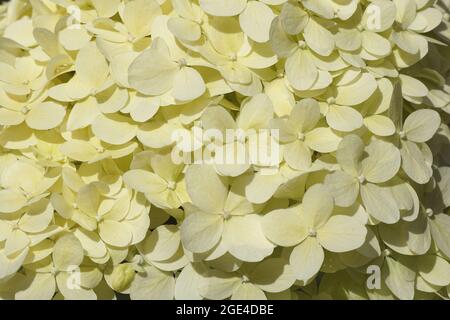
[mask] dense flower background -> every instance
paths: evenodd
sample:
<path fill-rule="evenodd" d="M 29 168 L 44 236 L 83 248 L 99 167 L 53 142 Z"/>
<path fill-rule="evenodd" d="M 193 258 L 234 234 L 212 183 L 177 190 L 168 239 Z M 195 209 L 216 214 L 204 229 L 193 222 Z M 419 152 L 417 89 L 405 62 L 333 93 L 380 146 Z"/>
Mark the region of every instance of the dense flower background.
<path fill-rule="evenodd" d="M 135 299 L 450 299 L 450 58 L 450 0 L 160 0 L 12 0 L 0 6 L 0 299 L 116 299 L 119 293 Z M 182 164 L 172 161 L 178 147 L 171 135 L 181 130 L 200 145 L 185 151 L 189 154 L 208 148 L 214 142 L 196 136 L 197 129 L 265 129 L 277 129 L 282 153 L 276 171 L 266 174 L 267 163 L 224 164 Z M 248 148 L 247 140 L 237 138 L 233 143 Z"/>

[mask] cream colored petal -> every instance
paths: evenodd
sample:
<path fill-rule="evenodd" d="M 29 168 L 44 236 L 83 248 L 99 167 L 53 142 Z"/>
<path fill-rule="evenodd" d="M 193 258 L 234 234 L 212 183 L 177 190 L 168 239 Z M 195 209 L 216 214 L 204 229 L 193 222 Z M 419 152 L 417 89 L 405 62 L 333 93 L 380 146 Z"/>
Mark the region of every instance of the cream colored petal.
<path fill-rule="evenodd" d="M 27 200 L 25 196 L 21 193 L 21 192 L 13 190 L 5 189 L 4 190 L 0 190 L 0 212 L 3 213 L 9 213 L 14 212 L 22 208 L 26 204 Z"/>
<path fill-rule="evenodd" d="M 204 271 L 200 264 L 188 264 L 181 272 L 176 280 L 175 289 L 175 300 L 202 300 L 203 298 L 200 294 L 198 289 L 201 278 L 200 270 Z"/>
<path fill-rule="evenodd" d="M 60 238 L 56 241 L 55 246 L 53 250 L 53 262 L 58 271 L 66 271 L 73 270 L 74 267 L 78 267 L 81 263 L 84 257 L 83 248 L 80 241 L 72 234 L 67 234 Z"/>
<path fill-rule="evenodd" d="M 305 193 L 303 197 L 302 203 L 302 207 L 304 214 L 306 220 L 309 225 L 306 227 L 313 227 L 318 228 L 324 225 L 330 216 L 332 212 L 334 205 L 334 201 L 332 196 L 326 186 L 319 184 L 315 184 L 308 189 Z"/>
<path fill-rule="evenodd" d="M 267 95 L 263 94 L 257 94 L 248 100 L 241 106 L 241 110 L 237 122 L 238 127 L 243 130 L 254 129 L 267 129 L 268 123 L 273 117 L 273 106 L 270 100 Z"/>
<path fill-rule="evenodd" d="M 310 89 L 318 78 L 318 70 L 308 52 L 304 50 L 298 49 L 291 55 L 287 58 L 285 69 L 287 78 L 292 86 L 296 89 L 302 91 Z"/>
<path fill-rule="evenodd" d="M 432 175 L 431 162 L 427 155 L 429 151 L 425 153 L 427 146 L 421 146 L 422 150 L 418 145 L 412 142 L 408 141 L 402 141 L 401 153 L 402 161 L 402 168 L 409 177 L 416 182 L 420 184 L 424 184 L 428 182 Z"/>
<path fill-rule="evenodd" d="M 76 103 L 70 112 L 67 124 L 67 129 L 71 131 L 81 129 L 86 127 L 90 125 L 96 118 L 101 112 L 98 110 L 96 102 L 94 98 L 87 98 L 86 100 Z"/>
<path fill-rule="evenodd" d="M 380 221 L 388 224 L 392 224 L 397 222 L 400 217 L 400 213 L 394 198 L 388 189 L 376 185 L 374 184 L 368 183 L 361 186 L 361 195 L 362 201 L 367 211 L 371 216 Z"/>
<path fill-rule="evenodd" d="M 440 250 L 443 253 L 448 257 L 450 256 L 450 217 L 445 214 L 436 214 L 434 219 L 430 220 L 430 226 L 431 232 L 433 239 Z"/>
<path fill-rule="evenodd" d="M 362 161 L 362 173 L 367 180 L 374 183 L 383 183 L 394 177 L 400 168 L 401 162 L 401 158 L 400 151 L 392 144 L 382 140 L 374 139 L 365 150 L 369 156 Z"/>
<path fill-rule="evenodd" d="M 450 284 L 450 264 L 444 259 L 438 256 L 434 255 L 424 255 L 419 257 L 417 264 L 418 264 L 418 273 L 428 282 L 434 285 L 439 286 L 446 286 Z"/>
<path fill-rule="evenodd" d="M 25 249 L 18 255 L 11 259 L 7 257 L 3 249 L 0 252 L 0 279 L 5 279 L 10 276 L 15 274 L 21 267 L 26 258 L 29 251 L 28 249 Z"/>
<path fill-rule="evenodd" d="M 54 295 L 56 290 L 56 286 L 55 277 L 48 273 L 33 273 L 32 275 L 28 275 L 26 281 L 26 287 L 18 291 L 15 296 L 15 299 L 20 300 L 51 300 Z"/>
<path fill-rule="evenodd" d="M 312 163 L 311 155 L 312 155 L 310 150 L 303 141 L 296 141 L 288 144 L 284 146 L 284 158 L 285 160 L 291 168 L 299 170 L 305 170 L 309 169 Z"/>
<path fill-rule="evenodd" d="M 168 91 L 172 88 L 174 79 L 178 71 L 178 64 L 174 62 L 167 56 L 167 52 L 162 51 L 155 48 L 151 48 L 143 52 L 134 60 L 129 69 L 129 82 L 131 86 L 141 93 L 148 95 L 160 95 Z"/>
<path fill-rule="evenodd" d="M 150 266 L 151 267 L 146 267 L 144 272 L 137 274 L 131 286 L 130 291 L 130 296 L 132 300 L 172 300 L 174 296 L 175 284 L 175 280 L 171 272 L 165 272 L 161 271 L 154 267 Z"/>
<path fill-rule="evenodd" d="M 248 0 L 231 0 L 224 2 L 220 0 L 200 0 L 199 3 L 202 9 L 207 13 L 216 16 L 234 16 L 240 13 L 244 10 Z"/>
<path fill-rule="evenodd" d="M 293 246 L 304 240 L 307 235 L 307 226 L 305 226 L 298 207 L 291 207 L 293 208 L 275 210 L 265 215 L 262 221 L 262 226 L 264 234 L 268 239 L 278 245 L 288 247 Z"/>
<path fill-rule="evenodd" d="M 52 129 L 60 125 L 64 118 L 66 113 L 66 111 L 64 107 L 60 105 L 53 102 L 43 102 L 33 107 L 27 114 L 25 120 L 28 126 L 33 129 L 40 130 L 47 130 Z"/>
<path fill-rule="evenodd" d="M 180 234 L 178 228 L 174 226 L 168 225 L 164 225 L 157 228 L 149 234 L 145 240 L 140 246 L 140 251 L 144 254 L 144 258 L 148 261 L 163 261 L 172 258 L 177 251 L 180 244 Z"/>
<path fill-rule="evenodd" d="M 420 81 L 410 76 L 401 74 L 399 77 L 400 79 L 401 87 L 403 95 L 407 96 L 416 97 L 423 97 L 427 95 L 428 94 L 428 90 L 426 86 Z"/>
<path fill-rule="evenodd" d="M 19 229 L 15 229 L 17 230 L 12 230 L 8 237 L 7 238 L 4 247 L 4 252 L 9 258 L 13 258 L 22 252 L 30 245 L 30 241 L 26 233 Z"/>
<path fill-rule="evenodd" d="M 248 1 L 245 9 L 239 16 L 239 20 L 242 30 L 253 40 L 257 42 L 267 42 L 269 39 L 269 35 L 271 23 L 275 16 L 273 12 L 270 7 L 261 2 L 257 1 Z"/>
<path fill-rule="evenodd" d="M 374 55 L 378 57 L 383 57 L 388 56 L 391 52 L 391 44 L 388 40 L 374 32 L 367 32 L 367 31 L 362 33 L 362 45 L 365 50 Z"/>
<path fill-rule="evenodd" d="M 213 167 L 209 165 L 193 165 L 188 168 L 185 176 L 187 189 L 194 205 L 208 213 L 222 213 L 228 193 L 227 179 L 217 175 Z"/>
<path fill-rule="evenodd" d="M 321 118 L 320 107 L 319 103 L 316 100 L 308 98 L 309 99 L 304 99 L 297 103 L 293 108 L 289 117 L 288 124 L 302 132 L 307 132 L 312 130 L 317 124 Z"/>
<path fill-rule="evenodd" d="M 175 130 L 179 130 L 181 128 L 176 125 L 171 123 L 164 122 L 159 120 L 151 120 L 139 126 L 137 133 L 137 137 L 140 142 L 144 145 L 148 147 L 157 149 L 166 147 L 172 145 L 176 140 L 173 136 Z"/>
<path fill-rule="evenodd" d="M 249 184 L 245 188 L 245 194 L 247 198 L 250 202 L 260 204 L 265 202 L 269 200 L 280 186 L 283 182 L 283 177 L 279 174 L 271 175 L 255 174 L 253 178 Z"/>
<path fill-rule="evenodd" d="M 292 286 L 295 281 L 295 276 L 294 276 L 292 268 L 287 264 L 286 260 L 279 258 L 270 258 L 265 260 L 256 266 L 252 271 L 249 277 L 251 278 L 252 283 L 256 285 L 261 289 L 267 292 L 281 292 L 288 289 Z"/>
<path fill-rule="evenodd" d="M 325 186 L 327 186 L 333 196 L 336 205 L 343 207 L 349 207 L 354 204 L 359 194 L 359 184 L 357 180 L 353 177 L 344 172 L 340 171 L 336 171 L 332 173 L 327 175 L 325 179 Z"/>
<path fill-rule="evenodd" d="M 105 245 L 96 232 L 91 232 L 86 230 L 80 229 L 76 229 L 73 234 L 78 238 L 82 245 L 84 250 L 86 251 L 86 255 L 93 258 L 104 258 L 107 254 L 107 250 Z"/>
<path fill-rule="evenodd" d="M 243 283 L 239 286 L 238 286 L 231 297 L 231 300 L 267 300 L 267 299 L 263 291 L 252 283 Z"/>
<path fill-rule="evenodd" d="M 60 31 L 58 34 L 59 41 L 64 48 L 69 51 L 77 51 L 84 47 L 91 40 L 92 36 L 86 29 L 82 28 L 77 29 L 69 27 Z"/>
<path fill-rule="evenodd" d="M 441 123 L 441 119 L 439 115 L 436 111 L 428 109 L 421 109 L 423 110 L 418 110 L 409 115 L 406 119 L 403 127 L 403 131 L 406 136 L 408 140 L 419 143 L 428 141 L 432 138 L 438 129 Z"/>
<path fill-rule="evenodd" d="M 363 119 L 360 113 L 356 110 L 350 107 L 340 106 L 330 106 L 329 110 L 326 115 L 327 123 L 334 129 L 339 131 L 348 132 L 353 131 L 359 128 L 363 125 Z"/>
<path fill-rule="evenodd" d="M 374 134 L 380 136 L 390 136 L 394 134 L 396 129 L 394 124 L 391 119 L 385 116 L 379 115 L 374 115 L 367 117 L 364 119 L 364 123 L 367 128 Z"/>
<path fill-rule="evenodd" d="M 75 64 L 76 73 L 78 77 L 83 84 L 91 89 L 96 89 L 103 85 L 107 78 L 109 74 L 109 69 L 108 64 L 104 56 L 100 52 L 96 46 L 94 42 L 90 42 L 84 47 L 79 51 Z"/>
<path fill-rule="evenodd" d="M 207 299 L 216 300 L 222 300 L 227 298 L 231 296 L 239 286 L 241 283 L 241 279 L 232 273 L 226 273 L 221 271 L 215 270 L 209 272 L 208 277 L 202 277 L 199 283 L 199 291 L 202 296 Z"/>
<path fill-rule="evenodd" d="M 286 2 L 282 7 L 280 15 L 281 25 L 282 23 L 283 28 L 288 34 L 292 35 L 296 35 L 302 31 L 306 26 L 309 20 L 309 16 L 300 6 L 290 2 Z"/>
<path fill-rule="evenodd" d="M 47 228 L 53 218 L 54 209 L 48 200 L 43 199 L 31 205 L 27 213 L 24 214 L 19 221 L 19 225 L 20 229 L 26 232 L 33 233 L 43 232 L 42 231 Z"/>
<path fill-rule="evenodd" d="M 336 104 L 343 105 L 351 106 L 359 104 L 365 101 L 374 93 L 378 86 L 376 80 L 371 74 L 367 73 L 363 73 L 357 80 L 345 86 L 337 86 Z"/>
<path fill-rule="evenodd" d="M 338 146 L 342 138 L 337 135 L 331 128 L 320 127 L 312 130 L 306 134 L 305 141 L 306 145 L 310 148 L 318 152 L 323 153 L 327 153 L 335 151 L 338 149 Z"/>
<path fill-rule="evenodd" d="M 247 55 L 243 56 L 239 56 L 238 61 L 243 65 L 251 69 L 256 69 L 260 72 L 264 72 L 266 70 L 261 70 L 270 67 L 277 63 L 277 56 L 273 51 L 269 43 L 262 43 L 252 42 L 251 45 L 251 50 Z"/>
<path fill-rule="evenodd" d="M 193 100 L 201 96 L 205 92 L 206 88 L 205 84 L 201 76 L 198 71 L 192 68 L 188 67 L 184 67 L 179 70 L 175 76 L 173 81 L 173 85 L 172 94 L 175 99 L 182 101 L 188 101 Z"/>
<path fill-rule="evenodd" d="M 92 130 L 96 137 L 103 141 L 114 145 L 118 145 L 126 143 L 133 139 L 137 133 L 137 126 L 133 123 L 127 118 L 123 116 L 118 114 L 114 114 L 106 115 L 100 114 L 93 122 L 91 126 Z"/>
<path fill-rule="evenodd" d="M 365 147 L 364 143 L 360 137 L 356 135 L 346 135 L 342 140 L 339 145 L 336 155 L 339 164 L 344 171 L 350 175 L 354 177 L 358 177 L 360 175 L 361 167 L 360 161 L 361 162 Z"/>
<path fill-rule="evenodd" d="M 194 22 L 184 18 L 176 17 L 171 17 L 168 21 L 168 27 L 174 36 L 181 40 L 188 41 L 196 41 L 200 39 L 201 35 L 201 29 L 199 25 Z"/>
<path fill-rule="evenodd" d="M 321 245 L 328 250 L 334 252 L 345 252 L 357 249 L 363 245 L 365 241 L 367 230 L 365 226 L 355 219 L 351 217 L 342 215 L 336 215 L 331 217 L 325 225 L 317 231 L 318 240 Z"/>
<path fill-rule="evenodd" d="M 110 17 L 114 16 L 117 12 L 120 2 L 120 0 L 92 0 L 92 3 L 96 10 L 100 17 Z"/>
<path fill-rule="evenodd" d="M 227 248 L 229 253 L 240 260 L 248 262 L 257 262 L 262 260 L 273 252 L 274 247 L 264 236 L 261 224 L 261 217 L 252 213 L 251 215 L 241 216 L 234 216 L 225 222 L 223 233 L 223 240 Z"/>
<path fill-rule="evenodd" d="M 31 47 L 35 45 L 36 41 L 33 35 L 33 28 L 32 19 L 25 16 L 24 18 L 15 21 L 9 24 L 4 31 L 4 37 L 15 41 L 21 45 L 27 47 Z"/>
<path fill-rule="evenodd" d="M 202 253 L 212 249 L 219 241 L 221 239 L 224 226 L 222 215 L 209 214 L 200 212 L 195 212 L 188 215 L 183 222 L 180 228 L 181 240 L 184 247 L 193 252 Z"/>
<path fill-rule="evenodd" d="M 340 49 L 348 51 L 353 51 L 357 50 L 361 48 L 362 42 L 362 38 L 361 33 L 356 30 L 350 29 L 351 30 L 343 29 L 345 30 L 340 30 L 335 36 L 336 46 Z"/>
<path fill-rule="evenodd" d="M 126 247 L 131 243 L 132 239 L 132 233 L 129 226 L 125 223 L 121 223 L 116 221 L 110 220 L 106 220 L 99 223 L 99 234 L 103 241 L 113 246 L 120 247 Z"/>
<path fill-rule="evenodd" d="M 395 260 L 391 258 L 387 258 L 385 262 L 387 266 L 388 273 L 384 276 L 386 285 L 392 292 L 395 296 L 402 300 L 412 300 L 414 296 L 414 288 L 415 272 L 401 262 Z"/>
<path fill-rule="evenodd" d="M 289 259 L 292 270 L 296 278 L 299 280 L 306 282 L 315 276 L 319 271 L 323 263 L 324 259 L 324 252 L 321 246 L 318 242 L 316 238 L 308 237 L 304 241 L 294 248 L 291 254 Z"/>
<path fill-rule="evenodd" d="M 275 53 L 281 57 L 286 57 L 290 56 L 293 51 L 297 49 L 296 42 L 284 31 L 280 17 L 276 17 L 273 21 L 271 26 L 270 33 L 270 43 Z"/>
<path fill-rule="evenodd" d="M 93 145 L 86 141 L 76 140 L 71 140 L 73 141 L 68 141 L 62 144 L 59 148 L 60 152 L 68 157 L 77 161 L 89 161 L 98 155 L 98 151 L 96 149 Z"/>
<path fill-rule="evenodd" d="M 81 282 L 77 277 L 76 272 L 74 273 L 63 272 L 56 275 L 56 281 L 59 292 L 63 296 L 65 300 L 96 300 L 97 297 L 92 289 L 87 289 L 81 286 Z"/>
<path fill-rule="evenodd" d="M 332 33 L 319 22 L 319 20 L 312 18 L 310 18 L 308 23 L 305 28 L 304 33 L 305 40 L 308 45 L 313 51 L 322 56 L 329 56 L 334 49 L 335 43 L 334 38 Z"/>
<path fill-rule="evenodd" d="M 151 27 L 153 23 L 155 17 L 162 14 L 162 12 L 158 3 L 156 0 L 136 0 L 131 2 L 127 2 L 124 7 L 122 18 L 127 29 L 135 38 L 139 38 L 144 37 L 150 35 L 151 31 Z"/>

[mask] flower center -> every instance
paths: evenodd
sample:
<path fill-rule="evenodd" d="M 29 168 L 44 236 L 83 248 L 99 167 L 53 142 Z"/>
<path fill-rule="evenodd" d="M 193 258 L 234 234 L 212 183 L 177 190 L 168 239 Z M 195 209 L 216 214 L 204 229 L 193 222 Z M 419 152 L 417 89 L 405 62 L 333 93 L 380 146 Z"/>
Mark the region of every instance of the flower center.
<path fill-rule="evenodd" d="M 128 40 L 127 38 L 128 42 L 134 43 L 136 41 L 136 37 L 131 34 L 128 34 Z"/>
<path fill-rule="evenodd" d="M 140 255 L 136 255 L 135 258 L 135 262 L 138 266 L 142 266 L 146 263 L 145 262 L 144 258 Z"/>
<path fill-rule="evenodd" d="M 204 17 L 201 17 L 194 20 L 194 22 L 200 26 L 203 26 L 205 22 L 205 21 Z"/>
<path fill-rule="evenodd" d="M 425 213 L 428 217 L 432 217 L 434 214 L 434 213 L 433 209 L 429 208 L 428 207 L 425 211 Z"/>
<path fill-rule="evenodd" d="M 229 220 L 231 217 L 231 213 L 229 211 L 225 211 L 224 210 L 223 215 L 224 220 Z"/>
<path fill-rule="evenodd" d="M 362 184 L 366 181 L 366 179 L 364 175 L 360 175 L 358 178 L 359 183 Z"/>
<path fill-rule="evenodd" d="M 308 235 L 311 237 L 315 237 L 317 236 L 317 232 L 314 228 L 310 228 L 308 231 Z"/>
<path fill-rule="evenodd" d="M 334 105 L 336 101 L 334 97 L 329 97 L 326 102 L 327 102 L 328 105 Z"/>
<path fill-rule="evenodd" d="M 187 66 L 187 61 L 183 58 L 182 58 L 176 62 L 178 63 L 178 64 L 180 68 Z"/>
<path fill-rule="evenodd" d="M 168 189 L 173 190 L 175 190 L 176 184 L 176 182 L 174 181 L 169 181 L 167 184 Z"/>
<path fill-rule="evenodd" d="M 229 57 L 230 60 L 234 62 L 237 61 L 237 54 L 236 53 L 232 53 Z"/>
<path fill-rule="evenodd" d="M 305 140 L 305 136 L 303 132 L 298 132 L 297 135 L 297 139 L 303 141 Z"/>
<path fill-rule="evenodd" d="M 301 49 L 305 49 L 306 47 L 306 42 L 304 40 L 300 40 L 299 42 L 298 40 L 298 47 Z"/>

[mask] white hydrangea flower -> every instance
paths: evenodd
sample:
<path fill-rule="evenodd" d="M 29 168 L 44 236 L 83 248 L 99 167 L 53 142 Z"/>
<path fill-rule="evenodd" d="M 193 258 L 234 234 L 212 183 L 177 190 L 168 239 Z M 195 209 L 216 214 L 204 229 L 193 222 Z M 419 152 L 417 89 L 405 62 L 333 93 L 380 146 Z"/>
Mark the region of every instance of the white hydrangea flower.
<path fill-rule="evenodd" d="M 307 190 L 303 198 L 302 204 L 291 208 L 272 211 L 264 217 L 263 224 L 264 234 L 272 241 L 278 245 L 288 247 L 295 246 L 290 255 L 290 264 L 297 279 L 306 283 L 317 273 L 322 265 L 324 258 L 323 248 L 333 252 L 344 252 L 358 249 L 364 242 L 367 231 L 363 224 L 348 216 L 340 215 L 332 215 L 334 203 L 332 196 L 323 185 L 316 185 Z M 278 228 L 276 224 L 283 224 L 283 228 Z"/>

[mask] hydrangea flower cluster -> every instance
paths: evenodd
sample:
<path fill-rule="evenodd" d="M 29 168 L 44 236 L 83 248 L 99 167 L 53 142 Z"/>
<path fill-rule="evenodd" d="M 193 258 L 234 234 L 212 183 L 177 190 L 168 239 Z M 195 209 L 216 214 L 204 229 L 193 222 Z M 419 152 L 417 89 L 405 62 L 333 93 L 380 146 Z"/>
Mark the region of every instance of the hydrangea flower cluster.
<path fill-rule="evenodd" d="M 0 299 L 116 299 L 120 293 L 138 299 L 450 299 L 450 2 L 446 0 L 12 0 L 0 6 Z M 248 132 L 267 130 L 278 133 L 257 148 L 267 150 L 277 144 L 277 162 L 260 159 L 231 163 L 213 162 L 214 154 L 237 149 L 252 153 L 251 134 L 225 140 L 203 134 L 206 130 Z M 192 161 L 198 153 L 209 154 L 204 161 Z M 193 143 L 177 143 L 175 132 Z"/>

